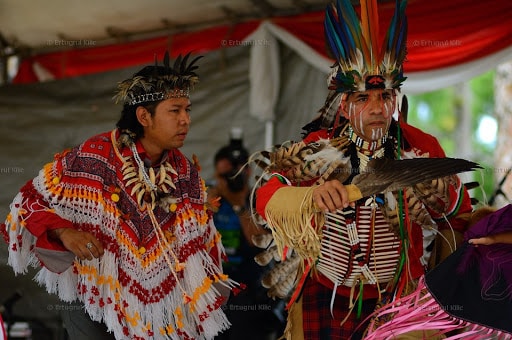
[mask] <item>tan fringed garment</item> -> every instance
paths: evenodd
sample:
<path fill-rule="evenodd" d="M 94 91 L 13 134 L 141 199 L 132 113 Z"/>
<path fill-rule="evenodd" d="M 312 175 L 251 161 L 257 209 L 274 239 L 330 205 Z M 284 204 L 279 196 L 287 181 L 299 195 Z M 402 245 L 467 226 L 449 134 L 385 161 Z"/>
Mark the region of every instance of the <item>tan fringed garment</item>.
<path fill-rule="evenodd" d="M 321 229 L 325 221 L 324 213 L 314 206 L 312 193 L 316 186 L 311 187 L 285 187 L 277 190 L 267 204 L 265 210 L 265 215 L 277 246 L 281 255 L 286 247 L 291 248 L 303 259 L 309 261 L 314 260 L 320 255 L 321 233 Z"/>

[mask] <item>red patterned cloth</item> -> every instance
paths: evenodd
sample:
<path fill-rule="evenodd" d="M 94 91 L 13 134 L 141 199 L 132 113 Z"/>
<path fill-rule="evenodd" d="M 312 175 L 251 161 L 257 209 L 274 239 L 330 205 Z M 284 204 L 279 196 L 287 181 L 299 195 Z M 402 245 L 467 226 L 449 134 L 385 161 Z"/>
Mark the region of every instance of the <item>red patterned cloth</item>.
<path fill-rule="evenodd" d="M 359 317 L 355 311 L 349 312 L 349 298 L 337 296 L 334 302 L 333 315 L 332 315 L 329 307 L 332 299 L 332 291 L 324 286 L 315 283 L 315 281 L 310 279 L 305 283 L 302 300 L 303 312 L 304 339 L 313 340 L 356 340 L 361 339 L 363 333 L 367 322 L 363 322 L 373 311 L 375 306 L 376 300 L 368 300 L 363 304 L 363 308 Z M 348 313 L 348 317 L 342 325 L 341 321 L 347 317 Z"/>
<path fill-rule="evenodd" d="M 36 178 L 25 185 L 15 198 L 5 224 L 4 235 L 9 245 L 9 263 L 16 273 L 25 273 L 29 265 L 42 266 L 36 279 L 47 288 L 48 292 L 57 294 L 64 301 L 80 300 L 91 318 L 105 323 L 118 339 L 210 339 L 229 325 L 221 306 L 225 299 L 214 286 L 220 284 L 232 288 L 232 282 L 223 274 L 219 264 L 223 250 L 219 235 L 212 222 L 212 212 L 206 208 L 206 193 L 204 183 L 195 167 L 179 150 L 170 150 L 162 160 L 168 162 L 176 172 L 171 175 L 176 188 L 171 191 L 174 205 L 170 211 L 157 205 L 153 211 L 162 233 L 156 230 L 147 210 L 141 209 L 122 175 L 123 160 L 116 153 L 110 131 L 91 138 L 80 145 L 56 156 L 54 162 L 46 164 Z M 106 253 L 99 259 L 79 261 L 59 243 L 46 237 L 50 229 L 63 228 L 74 228 L 92 233 L 103 245 Z M 121 157 L 128 157 L 132 154 L 128 147 L 120 148 Z M 145 153 L 141 143 L 136 143 L 137 152 L 143 160 Z"/>

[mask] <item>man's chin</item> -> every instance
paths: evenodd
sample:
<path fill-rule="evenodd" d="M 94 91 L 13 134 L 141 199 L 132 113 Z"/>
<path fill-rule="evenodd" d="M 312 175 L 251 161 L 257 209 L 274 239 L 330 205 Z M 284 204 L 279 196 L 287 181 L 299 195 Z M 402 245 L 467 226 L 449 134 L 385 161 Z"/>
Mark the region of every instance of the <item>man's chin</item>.
<path fill-rule="evenodd" d="M 171 145 L 167 148 L 167 150 L 178 149 L 184 146 L 184 141 L 180 141 L 182 142 L 176 142 Z"/>

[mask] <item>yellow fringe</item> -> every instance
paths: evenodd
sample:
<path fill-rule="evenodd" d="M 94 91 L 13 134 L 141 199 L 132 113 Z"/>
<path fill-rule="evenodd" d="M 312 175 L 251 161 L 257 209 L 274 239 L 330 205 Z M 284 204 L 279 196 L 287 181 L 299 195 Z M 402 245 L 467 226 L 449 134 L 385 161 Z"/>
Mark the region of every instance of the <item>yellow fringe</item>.
<path fill-rule="evenodd" d="M 325 216 L 323 212 L 315 209 L 313 200 L 312 193 L 316 186 L 311 187 L 287 187 L 277 190 L 267 204 L 265 210 L 265 215 L 270 228 L 279 251 L 282 255 L 286 248 L 291 248 L 304 260 L 313 261 L 320 256 L 321 228 L 325 221 Z"/>
<path fill-rule="evenodd" d="M 302 296 L 293 304 L 288 312 L 287 324 L 283 334 L 278 340 L 304 340 L 303 324 L 302 301 Z"/>

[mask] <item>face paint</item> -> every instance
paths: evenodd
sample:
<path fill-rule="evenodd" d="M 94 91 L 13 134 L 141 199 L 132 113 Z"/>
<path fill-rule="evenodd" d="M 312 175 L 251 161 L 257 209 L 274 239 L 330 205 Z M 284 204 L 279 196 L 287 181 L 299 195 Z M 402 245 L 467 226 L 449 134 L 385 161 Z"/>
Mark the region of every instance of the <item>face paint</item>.
<path fill-rule="evenodd" d="M 383 114 L 385 118 L 387 118 L 391 116 L 393 112 L 392 111 L 393 107 L 393 103 L 392 102 L 383 100 Z"/>
<path fill-rule="evenodd" d="M 363 113 L 364 108 L 360 109 L 360 107 L 358 110 L 358 105 L 357 105 L 353 103 L 349 103 L 349 114 L 348 112 L 349 119 L 353 128 L 356 132 L 359 136 L 359 134 L 363 134 L 364 135 L 364 131 L 363 127 L 364 125 L 362 111 Z"/>
<path fill-rule="evenodd" d="M 384 132 L 382 128 L 378 128 L 376 129 L 372 129 L 372 133 L 371 138 L 373 140 L 381 139 L 384 135 Z"/>
<path fill-rule="evenodd" d="M 394 95 L 388 91 L 372 90 L 373 91 L 360 92 L 354 93 L 347 97 L 345 104 L 345 116 L 349 121 L 355 133 L 362 138 L 368 141 L 374 141 L 380 139 L 386 135 L 391 121 L 394 108 Z"/>

